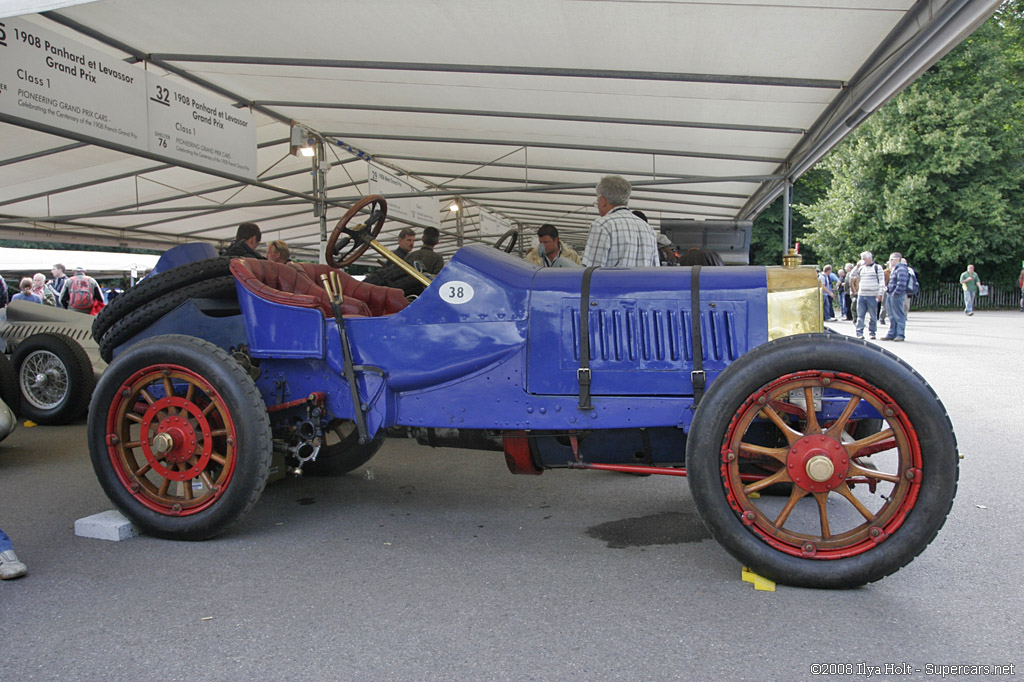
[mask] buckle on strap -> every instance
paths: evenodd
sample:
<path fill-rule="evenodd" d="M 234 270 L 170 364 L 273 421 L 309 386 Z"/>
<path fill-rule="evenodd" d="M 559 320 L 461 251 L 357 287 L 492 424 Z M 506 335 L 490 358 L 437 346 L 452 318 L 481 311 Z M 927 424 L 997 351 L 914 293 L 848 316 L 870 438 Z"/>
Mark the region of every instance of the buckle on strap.
<path fill-rule="evenodd" d="M 704 370 L 695 370 L 691 372 L 691 381 L 695 389 L 701 389 L 705 387 L 706 381 L 706 374 Z"/>
<path fill-rule="evenodd" d="M 584 368 L 577 368 L 577 377 L 579 385 L 589 385 L 591 382 L 591 369 L 588 367 Z"/>

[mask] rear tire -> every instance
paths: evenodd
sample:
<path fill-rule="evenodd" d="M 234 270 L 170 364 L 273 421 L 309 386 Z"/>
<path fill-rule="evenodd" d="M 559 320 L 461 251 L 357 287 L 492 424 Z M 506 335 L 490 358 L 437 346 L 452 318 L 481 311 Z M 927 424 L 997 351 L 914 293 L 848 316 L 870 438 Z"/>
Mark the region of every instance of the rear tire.
<path fill-rule="evenodd" d="M 95 380 L 92 364 L 85 352 L 77 342 L 67 335 L 55 333 L 42 333 L 29 336 L 16 347 L 12 358 L 20 394 L 20 412 L 23 417 L 43 425 L 57 425 L 67 423 L 82 415 L 87 408 L 95 385 Z"/>
<path fill-rule="evenodd" d="M 370 460 L 382 446 L 386 436 L 385 429 L 380 429 L 377 434 L 368 444 L 358 444 L 358 432 L 353 422 L 338 420 L 330 430 L 329 440 L 321 449 L 316 459 L 305 464 L 302 469 L 312 475 L 330 477 L 344 475 L 358 468 Z"/>
<path fill-rule="evenodd" d="M 265 487 L 271 462 L 272 444 L 270 423 L 262 398 L 252 379 L 229 354 L 208 342 L 190 336 L 166 335 L 151 338 L 130 347 L 108 367 L 97 387 L 91 406 L 88 425 L 90 457 L 100 484 L 112 502 L 145 533 L 163 538 L 183 540 L 203 540 L 223 532 L 243 517 L 257 501 Z"/>

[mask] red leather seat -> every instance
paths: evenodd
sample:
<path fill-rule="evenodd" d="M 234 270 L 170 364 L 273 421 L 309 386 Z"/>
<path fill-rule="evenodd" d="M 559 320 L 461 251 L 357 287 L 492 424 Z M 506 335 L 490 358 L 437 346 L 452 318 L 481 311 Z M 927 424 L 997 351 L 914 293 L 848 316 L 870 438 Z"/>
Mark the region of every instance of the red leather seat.
<path fill-rule="evenodd" d="M 378 285 L 369 284 L 358 280 L 342 271 L 336 271 L 341 278 L 343 293 L 345 300 L 356 299 L 363 302 L 368 306 L 371 316 L 380 316 L 393 314 L 405 308 L 409 303 L 401 289 Z M 321 283 L 320 275 L 331 272 L 331 267 L 325 264 L 299 263 L 306 275 L 316 283 Z"/>
<path fill-rule="evenodd" d="M 283 264 L 251 258 L 235 258 L 230 261 L 230 270 L 237 280 L 249 291 L 263 299 L 291 306 L 320 309 L 326 317 L 334 317 L 333 309 L 326 291 L 298 269 Z M 343 316 L 371 316 L 371 311 L 364 302 L 355 297 L 351 298 L 346 296 L 341 308 Z"/>

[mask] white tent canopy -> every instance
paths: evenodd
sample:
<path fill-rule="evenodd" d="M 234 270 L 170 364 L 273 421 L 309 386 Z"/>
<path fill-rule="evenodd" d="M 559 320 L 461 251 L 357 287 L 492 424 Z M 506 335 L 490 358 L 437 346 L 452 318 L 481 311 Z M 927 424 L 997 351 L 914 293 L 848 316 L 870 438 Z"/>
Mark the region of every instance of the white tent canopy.
<path fill-rule="evenodd" d="M 214 92 L 226 104 L 251 112 L 256 128 L 258 182 L 176 166 L 156 154 L 100 145 L 0 112 L 0 237 L 166 248 L 185 241 L 230 242 L 238 222 L 256 221 L 266 240 L 284 238 L 301 257 L 314 257 L 321 236 L 310 160 L 289 154 L 291 120 L 325 139 L 327 230 L 353 201 L 368 193 L 368 161 L 426 191 L 425 199 L 441 218 L 442 254 L 454 251 L 458 238 L 494 240 L 483 218 L 532 230 L 544 222 L 555 223 L 570 242 L 581 246 L 595 214 L 593 186 L 603 174 L 624 174 L 635 186 L 630 204 L 652 219 L 751 219 L 863 120 L 972 31 L 997 8 L 999 0 L 719 0 L 715 2 L 640 0 L 401 0 L 279 3 L 266 0 L 100 0 L 18 19 L 194 89 Z M 390 220 L 381 240 L 392 246 L 402 221 Z M 457 214 L 445 210 L 454 199 L 464 207 Z"/>

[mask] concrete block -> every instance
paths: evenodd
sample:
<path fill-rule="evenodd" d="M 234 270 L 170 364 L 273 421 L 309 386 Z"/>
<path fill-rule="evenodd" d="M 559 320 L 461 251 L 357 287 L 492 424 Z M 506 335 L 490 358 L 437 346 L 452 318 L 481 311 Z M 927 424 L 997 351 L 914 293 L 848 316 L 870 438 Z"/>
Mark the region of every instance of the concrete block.
<path fill-rule="evenodd" d="M 139 534 L 138 529 L 117 510 L 111 510 L 76 520 L 75 525 L 75 534 L 80 537 L 99 539 L 113 541 L 120 541 L 129 539 Z"/>

